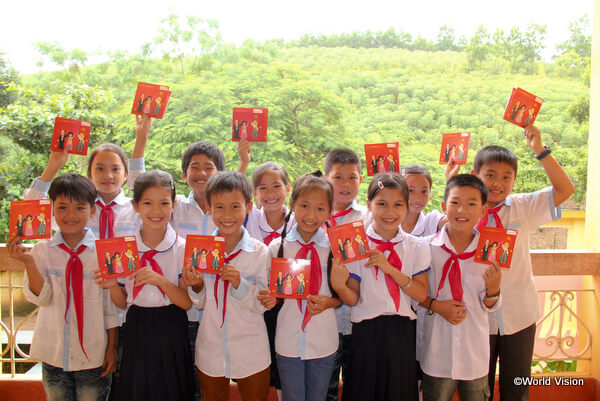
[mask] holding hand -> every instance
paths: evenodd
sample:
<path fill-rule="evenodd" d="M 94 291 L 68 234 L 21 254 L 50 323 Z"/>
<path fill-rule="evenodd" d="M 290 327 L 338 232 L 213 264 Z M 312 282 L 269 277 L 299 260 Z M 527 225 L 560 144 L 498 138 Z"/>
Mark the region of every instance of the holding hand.
<path fill-rule="evenodd" d="M 386 274 L 390 274 L 394 268 L 388 261 L 384 254 L 380 249 L 373 248 L 366 251 L 371 255 L 367 262 L 365 263 L 364 267 L 373 267 L 377 266 L 380 269 Z"/>
<path fill-rule="evenodd" d="M 249 164 L 251 160 L 251 149 L 250 142 L 246 139 L 242 139 L 237 143 L 237 148 L 240 159 L 239 165 L 237 171 L 245 175 Z"/>
<path fill-rule="evenodd" d="M 332 263 L 332 266 L 330 278 L 332 287 L 337 291 L 345 287 L 347 282 L 349 278 L 349 272 L 346 266 L 342 264 L 339 258 L 335 258 Z"/>
<path fill-rule="evenodd" d="M 260 290 L 258 295 L 257 298 L 266 309 L 272 309 L 277 303 L 277 299 L 273 297 L 269 294 L 269 290 Z"/>
<path fill-rule="evenodd" d="M 230 281 L 234 288 L 236 289 L 240 286 L 241 278 L 240 271 L 230 264 L 226 264 L 221 270 L 220 275 L 222 280 L 226 281 Z"/>
<path fill-rule="evenodd" d="M 160 288 L 164 283 L 166 279 L 164 277 L 147 266 L 138 269 L 132 274 L 130 276 L 130 280 L 135 278 L 135 287 L 143 285 L 148 284 L 154 285 Z"/>
<path fill-rule="evenodd" d="M 456 163 L 455 157 L 451 157 L 448 162 L 445 168 L 444 175 L 445 173 L 446 182 L 447 182 L 452 178 L 458 174 L 460 169 L 460 165 Z"/>
<path fill-rule="evenodd" d="M 10 238 L 7 244 L 7 248 L 9 252 L 9 256 L 22 262 L 25 264 L 32 263 L 34 262 L 33 258 L 28 249 L 21 244 L 21 238 L 16 237 Z"/>
<path fill-rule="evenodd" d="M 484 281 L 486 286 L 486 294 L 490 297 L 498 295 L 500 291 L 500 285 L 502 273 L 499 265 L 496 261 L 492 261 L 493 265 L 489 266 L 486 270 L 483 276 Z"/>
<path fill-rule="evenodd" d="M 99 269 L 95 269 L 93 274 L 94 280 L 96 284 L 100 287 L 104 289 L 108 289 L 116 285 L 118 285 L 117 280 L 116 278 L 104 278 L 101 276 L 101 272 Z"/>
<path fill-rule="evenodd" d="M 435 312 L 439 314 L 451 324 L 456 325 L 462 322 L 466 318 L 467 314 L 465 303 L 463 302 L 451 300 L 441 301 L 435 300 Z"/>
<path fill-rule="evenodd" d="M 191 286 L 193 290 L 197 293 L 201 291 L 204 285 L 202 273 L 195 269 L 190 266 L 184 266 L 182 270 L 182 281 L 185 286 Z"/>
<path fill-rule="evenodd" d="M 323 295 L 308 295 L 307 300 L 307 309 L 310 314 L 314 316 L 322 312 L 328 308 L 333 308 L 338 306 L 342 303 L 338 299 Z"/>
<path fill-rule="evenodd" d="M 533 125 L 528 125 L 524 130 L 524 136 L 526 139 L 527 144 L 531 149 L 535 155 L 539 155 L 541 153 L 545 150 L 541 142 L 541 133 L 539 129 Z"/>
<path fill-rule="evenodd" d="M 149 115 L 143 114 L 145 115 L 136 115 L 136 138 L 147 139 L 149 133 L 151 129 L 153 120 Z"/>

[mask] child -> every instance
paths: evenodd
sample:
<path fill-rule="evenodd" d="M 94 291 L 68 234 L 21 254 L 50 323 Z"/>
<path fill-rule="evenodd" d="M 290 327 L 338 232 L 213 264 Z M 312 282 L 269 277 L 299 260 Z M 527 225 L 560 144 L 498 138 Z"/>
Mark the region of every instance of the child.
<path fill-rule="evenodd" d="M 417 375 L 415 361 L 415 341 L 414 320 L 416 316 L 411 307 L 411 297 L 419 303 L 426 298 L 427 278 L 426 272 L 429 267 L 430 257 L 427 245 L 420 239 L 404 233 L 400 225 L 408 211 L 408 187 L 402 176 L 392 173 L 381 173 L 373 177 L 368 190 L 368 206 L 374 221 L 366 230 L 370 246 L 370 259 L 350 263 L 347 268 L 337 259 L 333 265 L 332 284 L 342 301 L 352 306 L 351 312 L 353 325 L 350 370 L 343 389 L 343 400 L 418 400 Z"/>
<path fill-rule="evenodd" d="M 574 193 L 574 186 L 566 173 L 552 156 L 549 148 L 542 146 L 541 133 L 535 126 L 529 126 L 523 131 L 527 144 L 541 163 L 549 179 L 552 186 L 530 194 L 511 194 L 517 175 L 517 158 L 509 149 L 497 146 L 487 146 L 480 150 L 475 157 L 472 174 L 477 175 L 485 184 L 489 193 L 487 201 L 488 211 L 478 225 L 478 229 L 486 225 L 501 226 L 505 228 L 518 230 L 519 234 L 516 239 L 511 268 L 505 271 L 501 286 L 504 302 L 497 315 L 490 315 L 491 345 L 491 353 L 489 375 L 490 391 L 493 395 L 495 379 L 496 361 L 500 357 L 500 391 L 503 399 L 520 399 L 528 395 L 528 386 L 518 386 L 513 383 L 515 377 L 530 377 L 531 362 L 536 329 L 535 324 L 540 316 L 537 293 L 535 287 L 529 253 L 529 234 L 536 230 L 538 226 L 560 218 L 560 205 Z"/>
<path fill-rule="evenodd" d="M 290 206 L 296 217 L 296 223 L 289 233 L 273 241 L 269 246 L 272 256 L 310 260 L 310 277 L 308 288 L 309 295 L 307 300 L 285 299 L 278 315 L 275 342 L 277 361 L 282 388 L 282 395 L 284 401 L 325 400 L 334 363 L 335 353 L 338 347 L 337 327 L 334 308 L 340 305 L 340 301 L 334 296 L 329 284 L 328 260 L 330 252 L 327 236 L 321 227 L 329 217 L 333 200 L 333 186 L 318 172 L 301 176 L 295 183 L 290 200 Z M 275 306 L 275 299 L 270 297 L 267 290 L 260 293 L 260 299 L 267 308 Z"/>
<path fill-rule="evenodd" d="M 267 400 L 269 388 L 270 368 L 269 346 L 266 327 L 262 314 L 265 310 L 257 298 L 259 291 L 268 287 L 267 271 L 270 258 L 267 247 L 261 242 L 251 237 L 243 226 L 246 214 L 252 209 L 252 187 L 250 182 L 243 174 L 236 172 L 219 172 L 210 178 L 206 185 L 206 198 L 217 227 L 216 234 L 225 238 L 225 265 L 215 274 L 201 274 L 186 268 L 186 280 L 195 292 L 199 292 L 204 311 L 198 330 L 195 349 L 195 361 L 203 401 L 228 400 L 230 378 L 236 379 L 243 400 Z"/>
<path fill-rule="evenodd" d="M 49 189 L 49 195 L 53 202 L 53 212 L 58 229 L 52 239 L 39 241 L 29 252 L 21 245 L 19 237 L 10 239 L 7 246 L 11 256 L 23 262 L 26 269 L 23 291 L 26 299 L 40 307 L 37 319 L 30 353 L 32 358 L 42 361 L 42 377 L 47 400 L 51 401 L 74 400 L 105 400 L 110 390 L 110 374 L 115 370 L 117 363 L 116 350 L 118 319 L 107 290 L 103 290 L 94 284 L 91 277 L 98 265 L 96 256 L 94 235 L 87 226 L 88 220 L 95 212 L 94 203 L 97 193 L 92 181 L 78 174 L 66 174 L 53 180 Z"/>
<path fill-rule="evenodd" d="M 431 268 L 428 273 L 429 283 L 429 296 L 421 305 L 427 308 L 423 324 L 424 344 L 420 363 L 423 370 L 423 401 L 451 401 L 457 388 L 461 399 L 486 401 L 490 395 L 487 382 L 489 345 L 488 313 L 496 310 L 500 305 L 500 290 L 501 272 L 497 264 L 487 267 L 473 261 L 480 234 L 473 229 L 486 210 L 487 191 L 482 181 L 468 173 L 451 178 L 446 187 L 442 206 L 449 220 L 438 235 L 428 237 L 431 254 Z"/>
<path fill-rule="evenodd" d="M 184 259 L 185 243 L 175 232 L 169 223 L 176 192 L 170 174 L 157 170 L 141 173 L 134 185 L 133 206 L 140 216 L 141 226 L 136 231 L 136 239 L 143 267 L 135 271 L 128 279 L 124 279 L 124 286 L 117 285 L 116 280 L 97 279 L 99 284 L 110 289 L 112 300 L 120 308 L 128 307 L 125 325 L 125 331 L 118 394 L 120 400 L 192 400 L 194 387 L 188 336 L 186 310 L 192 306 L 186 286 L 180 277 Z"/>
<path fill-rule="evenodd" d="M 356 200 L 362 180 L 360 158 L 353 150 L 340 148 L 330 151 L 325 160 L 325 174 L 328 180 L 332 183 L 334 191 L 333 200 L 333 212 L 328 221 L 331 226 L 339 225 L 361 220 L 367 227 L 368 213 L 366 207 L 357 204 Z M 327 401 L 338 401 L 338 386 L 341 368 L 343 381 L 346 382 L 346 371 L 349 367 L 349 355 L 352 327 L 350 320 L 350 308 L 345 304 L 336 309 L 336 317 L 338 322 L 339 342 L 339 348 L 336 355 L 334 370 L 331 378 Z"/>

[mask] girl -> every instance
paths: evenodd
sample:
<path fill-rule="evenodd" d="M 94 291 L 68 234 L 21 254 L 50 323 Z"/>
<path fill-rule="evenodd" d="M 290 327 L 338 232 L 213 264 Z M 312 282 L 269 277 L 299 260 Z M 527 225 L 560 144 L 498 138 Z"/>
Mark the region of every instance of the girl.
<path fill-rule="evenodd" d="M 124 271 L 124 269 L 122 263 L 122 257 L 120 253 L 121 252 L 115 252 L 114 256 L 113 254 L 114 269 L 115 273 L 123 273 Z"/>
<path fill-rule="evenodd" d="M 24 235 L 27 236 L 32 236 L 34 232 L 33 229 L 33 219 L 32 215 L 28 214 L 25 218 L 24 229 Z"/>
<path fill-rule="evenodd" d="M 344 242 L 344 244 L 346 251 L 347 258 L 351 259 L 352 258 L 356 257 L 356 252 L 355 254 L 354 249 L 352 243 L 352 239 L 348 238 L 346 238 Z"/>
<path fill-rule="evenodd" d="M 127 268 L 129 272 L 131 272 L 135 271 L 136 267 L 135 262 L 133 256 L 133 251 L 130 249 L 128 249 L 125 253 L 128 259 Z"/>
<path fill-rule="evenodd" d="M 41 214 L 37 215 L 37 219 L 39 220 L 38 228 L 37 229 L 37 233 L 40 235 L 44 235 L 46 232 L 46 217 L 44 213 L 39 213 Z"/>
<path fill-rule="evenodd" d="M 140 216 L 141 222 L 135 233 L 143 267 L 137 270 L 127 279 L 122 280 L 123 286 L 117 284 L 116 280 L 103 280 L 96 275 L 97 281 L 103 288 L 109 288 L 113 302 L 120 308 L 128 307 L 118 392 L 120 400 L 191 400 L 193 395 L 193 383 L 192 358 L 189 346 L 186 311 L 192 304 L 185 286 L 180 278 L 183 263 L 185 243 L 175 232 L 169 223 L 176 193 L 171 175 L 163 171 L 153 170 L 141 174 L 135 182 L 133 206 Z"/>
<path fill-rule="evenodd" d="M 417 318 L 411 307 L 411 298 L 421 303 L 427 297 L 427 275 L 422 273 L 426 272 L 430 263 L 429 247 L 421 239 L 403 233 L 400 224 L 408 212 L 408 187 L 402 176 L 391 173 L 380 173 L 374 177 L 369 187 L 367 204 L 373 219 L 366 232 L 369 240 L 369 259 L 350 263 L 347 268 L 338 260 L 333 261 L 332 274 L 332 285 L 342 301 L 352 306 L 351 317 L 353 324 L 350 370 L 348 379 L 343 388 L 343 400 L 418 400 L 417 371 L 415 363 L 415 334 L 413 320 Z"/>
<path fill-rule="evenodd" d="M 78 140 L 78 144 L 77 142 L 76 148 L 78 152 L 83 152 L 84 150 L 85 141 L 85 137 L 83 133 L 79 133 L 77 136 Z"/>
<path fill-rule="evenodd" d="M 311 274 L 306 290 L 310 294 L 306 300 L 285 299 L 278 315 L 275 342 L 277 361 L 282 388 L 283 400 L 289 401 L 302 400 L 325 400 L 329 382 L 333 370 L 334 356 L 338 346 L 337 322 L 333 308 L 340 306 L 340 301 L 335 297 L 329 285 L 328 260 L 330 252 L 326 234 L 321 227 L 330 215 L 333 202 L 333 185 L 317 172 L 301 176 L 295 183 L 290 200 L 290 207 L 295 215 L 296 222 L 289 233 L 284 229 L 281 237 L 273 241 L 269 246 L 272 256 L 306 259 L 311 260 Z M 269 296 L 268 291 L 261 291 L 259 297 L 265 308 L 273 308 L 276 303 L 275 299 Z"/>

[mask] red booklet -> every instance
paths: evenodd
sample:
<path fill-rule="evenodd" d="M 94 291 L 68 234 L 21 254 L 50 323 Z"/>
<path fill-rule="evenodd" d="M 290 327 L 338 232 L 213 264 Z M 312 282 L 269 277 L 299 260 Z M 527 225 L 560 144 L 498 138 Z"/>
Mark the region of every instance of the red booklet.
<path fill-rule="evenodd" d="M 399 172 L 399 142 L 393 142 L 391 143 L 367 144 L 364 145 L 367 167 L 367 175 L 372 176 L 378 173 L 387 172 Z"/>
<path fill-rule="evenodd" d="M 470 137 L 470 133 L 466 132 L 460 133 L 447 133 L 443 134 L 442 141 L 439 164 L 448 164 L 449 160 L 454 160 L 456 164 L 466 164 Z"/>
<path fill-rule="evenodd" d="M 310 261 L 303 259 L 272 258 L 271 263 L 270 282 L 269 289 L 271 296 L 278 298 L 306 299 L 309 294 L 310 274 Z"/>
<path fill-rule="evenodd" d="M 127 236 L 105 239 L 100 239 L 95 241 L 99 269 L 103 278 L 114 278 L 128 276 L 140 267 L 140 263 L 136 239 L 136 236 Z"/>
<path fill-rule="evenodd" d="M 368 241 L 362 220 L 337 226 L 328 228 L 327 230 L 334 258 L 339 258 L 344 263 L 352 262 L 357 260 L 369 258 L 370 256 L 367 252 L 369 249 Z"/>
<path fill-rule="evenodd" d="M 503 118 L 508 121 L 521 127 L 524 128 L 528 125 L 533 124 L 544 100 L 520 88 L 513 88 L 507 103 Z"/>
<path fill-rule="evenodd" d="M 62 152 L 67 149 L 68 153 L 82 155 L 86 155 L 88 149 L 91 127 L 91 122 L 59 117 L 55 117 L 55 121 L 51 146 L 51 151 Z"/>
<path fill-rule="evenodd" d="M 51 224 L 52 202 L 49 198 L 36 200 L 11 201 L 11 205 L 9 221 L 9 238 L 20 237 L 23 239 L 39 239 L 51 237 Z"/>
<path fill-rule="evenodd" d="M 509 268 L 511 263 L 516 239 L 518 232 L 515 230 L 493 227 L 485 227 L 481 231 L 474 260 L 475 262 L 491 264 L 491 261 L 497 261 L 501 267 Z"/>
<path fill-rule="evenodd" d="M 217 273 L 223 266 L 225 239 L 224 237 L 204 235 L 188 235 L 186 238 L 186 243 L 184 261 L 184 266 L 190 266 L 201 272 L 208 273 Z"/>
<path fill-rule="evenodd" d="M 246 139 L 251 142 L 267 142 L 268 110 L 267 108 L 233 108 L 232 129 L 232 141 L 236 142 L 242 139 Z"/>
<path fill-rule="evenodd" d="M 131 113 L 139 115 L 148 115 L 154 118 L 162 119 L 164 115 L 171 93 L 168 86 L 152 84 L 142 82 L 138 82 L 138 84 L 134 100 Z"/>

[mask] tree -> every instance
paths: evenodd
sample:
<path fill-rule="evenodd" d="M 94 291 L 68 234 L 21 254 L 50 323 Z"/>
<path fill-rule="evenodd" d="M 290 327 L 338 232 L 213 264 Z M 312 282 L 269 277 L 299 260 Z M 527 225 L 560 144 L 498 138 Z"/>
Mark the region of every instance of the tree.
<path fill-rule="evenodd" d="M 71 50 L 63 48 L 58 42 L 46 42 L 42 41 L 35 44 L 38 51 L 42 56 L 42 59 L 37 62 L 40 67 L 44 65 L 44 59 L 48 59 L 55 64 L 63 68 L 66 75 L 70 72 L 77 73 L 81 83 L 83 83 L 83 79 L 80 71 L 87 61 L 87 54 L 85 51 L 78 49 L 71 49 Z"/>
<path fill-rule="evenodd" d="M 12 103 L 15 97 L 14 92 L 10 90 L 11 84 L 18 83 L 19 77 L 17 71 L 13 69 L 9 63 L 5 58 L 3 53 L 0 52 L 0 109 L 7 106 L 8 104 Z"/>
<path fill-rule="evenodd" d="M 471 68 L 473 68 L 486 60 L 490 50 L 489 40 L 490 38 L 489 34 L 487 30 L 483 25 L 479 25 L 475 33 L 471 38 L 469 44 L 466 49 L 468 53 L 468 61 Z"/>
<path fill-rule="evenodd" d="M 460 49 L 456 42 L 455 30 L 451 27 L 447 25 L 443 25 L 440 29 L 438 34 L 437 39 L 436 49 L 442 51 L 450 50 L 455 51 Z"/>

